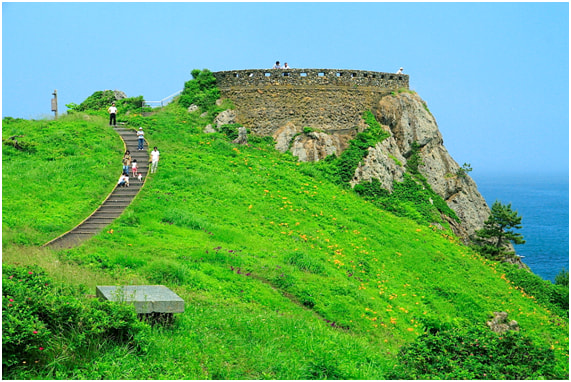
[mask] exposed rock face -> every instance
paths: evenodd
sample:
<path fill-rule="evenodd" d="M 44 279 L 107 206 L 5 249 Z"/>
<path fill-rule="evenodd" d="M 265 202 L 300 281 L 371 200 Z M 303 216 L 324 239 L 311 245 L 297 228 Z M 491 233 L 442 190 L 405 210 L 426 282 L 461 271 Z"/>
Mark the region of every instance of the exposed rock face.
<path fill-rule="evenodd" d="M 347 145 L 347 143 L 343 136 L 326 134 L 322 132 L 310 132 L 310 133 L 298 135 L 294 138 L 291 150 L 293 155 L 298 157 L 302 161 L 317 161 L 328 156 L 329 155 L 342 152 Z"/>
<path fill-rule="evenodd" d="M 414 93 L 403 92 L 398 94 L 381 96 L 371 108 L 376 118 L 392 136 L 368 150 L 368 154 L 359 165 L 351 182 L 352 186 L 376 178 L 389 191 L 393 191 L 393 181 L 402 182 L 407 159 L 411 154 L 413 141 L 419 145 L 422 162 L 419 169 L 435 192 L 439 194 L 455 212 L 461 220 L 461 225 L 452 220 L 448 221 L 457 235 L 465 239 L 483 226 L 483 222 L 488 218 L 490 211 L 484 199 L 478 191 L 475 183 L 467 174 L 457 175 L 460 167 L 443 145 L 443 139 L 435 120 L 420 97 Z M 348 147 L 348 141 L 364 128 L 364 121 L 355 126 L 343 126 L 335 121 L 331 122 L 332 128 L 319 132 L 303 133 L 303 127 L 290 121 L 273 130 L 272 135 L 276 140 L 276 149 L 284 152 L 289 149 L 302 161 L 317 161 L 333 153 L 339 155 Z"/>
<path fill-rule="evenodd" d="M 215 118 L 214 122 L 216 125 L 218 129 L 223 125 L 228 124 L 232 124 L 236 123 L 236 114 L 234 110 L 226 110 L 222 112 Z"/>
<path fill-rule="evenodd" d="M 248 141 L 247 136 L 247 130 L 245 127 L 241 126 L 238 129 L 238 137 L 232 141 L 233 143 L 245 145 Z"/>
<path fill-rule="evenodd" d="M 128 97 L 127 96 L 123 91 L 115 90 L 113 92 L 116 100 L 120 100 Z"/>
<path fill-rule="evenodd" d="M 391 154 L 397 158 L 408 158 L 411 154 L 412 143 L 417 142 L 420 147 L 420 154 L 422 162 L 418 169 L 426 178 L 433 190 L 442 197 L 462 221 L 461 227 L 453 223 L 453 228 L 459 236 L 466 237 L 482 227 L 484 221 L 488 218 L 490 211 L 484 199 L 478 191 L 475 183 L 468 175 L 458 176 L 460 166 L 450 155 L 444 146 L 442 137 L 434 118 L 428 110 L 423 100 L 416 94 L 405 92 L 394 95 L 382 97 L 374 111 L 376 119 L 391 132 L 394 143 L 385 148 L 385 155 Z M 369 174 L 359 175 L 367 161 L 357 169 L 354 184 L 371 178 Z M 385 177 L 391 177 L 391 172 L 387 172 L 379 174 Z M 397 176 L 392 179 L 399 181 Z M 407 163 L 398 159 L 402 164 Z"/>
<path fill-rule="evenodd" d="M 374 148 L 370 148 L 368 154 L 363 160 L 356 170 L 350 185 L 354 186 L 364 181 L 370 181 L 374 178 L 378 179 L 381 183 L 382 187 L 392 192 L 393 190 L 393 180 L 399 182 L 403 182 L 403 175 L 406 170 L 404 166 L 406 164 L 406 160 L 402 155 L 398 147 L 396 140 L 391 136 L 375 146 Z"/>

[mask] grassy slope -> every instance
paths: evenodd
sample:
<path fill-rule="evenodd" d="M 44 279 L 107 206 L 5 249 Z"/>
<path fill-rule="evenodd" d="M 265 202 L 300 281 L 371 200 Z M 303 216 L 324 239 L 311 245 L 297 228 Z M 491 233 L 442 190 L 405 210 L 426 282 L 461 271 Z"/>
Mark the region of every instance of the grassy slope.
<path fill-rule="evenodd" d="M 206 121 L 171 106 L 157 116 L 131 119 L 132 125 L 145 125 L 147 139 L 161 151 L 159 169 L 136 200 L 114 224 L 81 247 L 57 253 L 13 246 L 19 243 L 37 244 L 45 235 L 36 234 L 31 240 L 13 239 L 15 233 L 3 240 L 5 255 L 3 261 L 38 261 L 38 257 L 71 260 L 83 271 L 67 281 L 92 287 L 108 282 L 110 276 L 120 283 L 159 283 L 169 286 L 186 301 L 186 310 L 171 329 L 154 329 L 147 354 L 134 354 L 125 349 L 102 354 L 97 362 L 84 365 L 92 377 L 137 379 L 176 378 L 297 379 L 301 378 L 382 379 L 400 347 L 422 333 L 425 319 L 483 325 L 492 311 L 506 311 L 531 338 L 554 347 L 561 367 L 567 370 L 568 322 L 557 326 L 549 312 L 503 277 L 499 264 L 484 260 L 443 232 L 385 213 L 352 193 L 315 176 L 310 164 L 301 164 L 265 145 L 235 146 L 218 134 L 204 135 L 195 127 Z M 7 216 L 7 195 L 11 195 L 9 209 L 22 210 L 34 218 L 27 222 L 33 232 L 46 228 L 36 228 L 36 222 L 45 220 L 55 225 L 46 210 L 18 198 L 9 182 L 17 176 L 20 161 L 11 161 L 3 154 L 3 229 L 16 232 Z M 38 198 L 49 194 L 48 181 L 38 180 Z M 76 209 L 68 220 L 80 221 L 85 213 Z M 93 155 L 120 157 L 120 149 Z M 115 173 L 106 168 L 106 176 L 115 181 Z M 102 184 L 91 184 L 95 196 Z M 62 200 L 63 192 L 52 200 Z"/>

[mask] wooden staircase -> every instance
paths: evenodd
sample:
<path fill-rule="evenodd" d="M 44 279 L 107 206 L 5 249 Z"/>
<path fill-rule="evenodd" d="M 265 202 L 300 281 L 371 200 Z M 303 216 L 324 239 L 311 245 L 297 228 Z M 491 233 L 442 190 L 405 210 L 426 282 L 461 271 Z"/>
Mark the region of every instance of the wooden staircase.
<path fill-rule="evenodd" d="M 129 150 L 133 159 L 136 159 L 138 164 L 138 172 L 143 173 L 143 179 L 140 183 L 135 177 L 129 176 L 130 183 L 129 187 L 115 187 L 98 209 L 82 222 L 71 230 L 45 244 L 44 246 L 58 249 L 65 248 L 72 248 L 96 234 L 122 214 L 124 210 L 131 202 L 135 197 L 143 186 L 149 171 L 149 155 L 147 151 L 148 146 L 146 141 L 142 151 L 137 150 L 138 140 L 136 135 L 136 131 L 126 128 L 117 128 L 113 128 L 121 137 L 125 145 L 125 151 Z M 117 179 L 119 178 L 121 167 L 121 163 L 117 163 Z"/>

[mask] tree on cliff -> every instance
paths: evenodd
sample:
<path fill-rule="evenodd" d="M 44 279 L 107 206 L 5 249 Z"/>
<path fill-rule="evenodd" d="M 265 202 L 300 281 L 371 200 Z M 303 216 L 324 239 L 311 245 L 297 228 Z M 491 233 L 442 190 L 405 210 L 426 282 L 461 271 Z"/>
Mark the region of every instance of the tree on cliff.
<path fill-rule="evenodd" d="M 522 217 L 518 216 L 518 212 L 512 210 L 511 203 L 505 206 L 497 200 L 492 207 L 490 216 L 484 223 L 484 227 L 480 230 L 476 231 L 476 243 L 480 246 L 479 251 L 484 255 L 494 260 L 501 260 L 514 255 L 516 253 L 510 250 L 509 243 L 516 245 L 525 243 L 523 236 L 519 233 L 514 232 L 514 229 L 522 229 L 521 223 Z"/>

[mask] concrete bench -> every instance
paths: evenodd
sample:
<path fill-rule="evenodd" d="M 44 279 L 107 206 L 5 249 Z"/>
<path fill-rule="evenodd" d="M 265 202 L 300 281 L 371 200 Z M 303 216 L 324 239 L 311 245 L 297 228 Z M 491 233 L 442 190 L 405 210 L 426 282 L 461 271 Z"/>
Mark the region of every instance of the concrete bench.
<path fill-rule="evenodd" d="M 161 314 L 184 313 L 184 300 L 168 288 L 162 285 L 132 285 L 130 286 L 96 286 L 96 293 L 97 297 L 104 300 L 129 303 L 134 305 L 137 313 L 146 315 L 158 313 Z"/>

